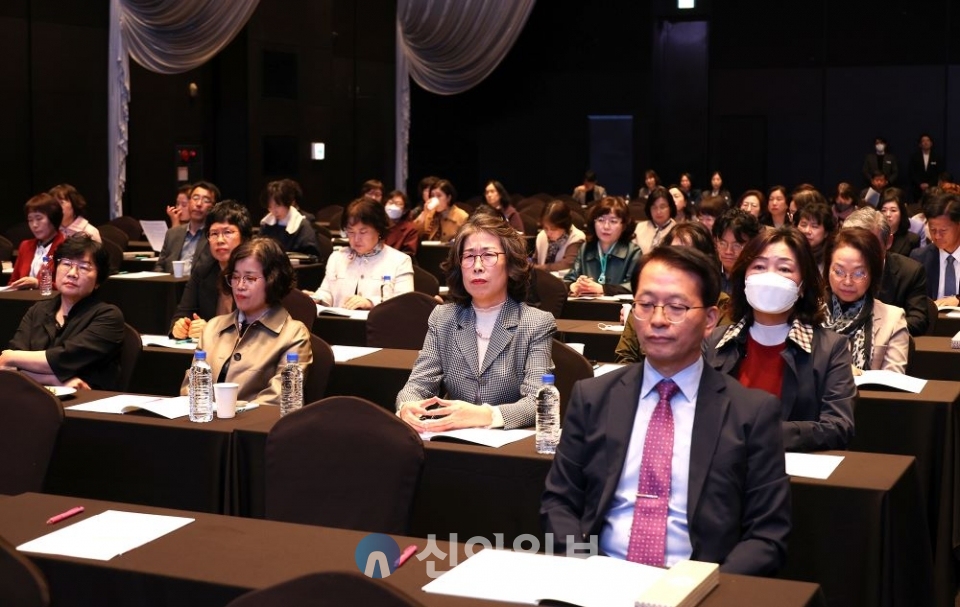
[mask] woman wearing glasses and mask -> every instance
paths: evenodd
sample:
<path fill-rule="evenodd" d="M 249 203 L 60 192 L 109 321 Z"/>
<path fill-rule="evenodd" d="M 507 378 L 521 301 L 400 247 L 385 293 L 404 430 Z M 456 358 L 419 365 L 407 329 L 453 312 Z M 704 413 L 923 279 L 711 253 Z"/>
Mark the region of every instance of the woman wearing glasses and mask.
<path fill-rule="evenodd" d="M 553 315 L 525 305 L 530 269 L 524 238 L 500 218 L 479 213 L 469 218 L 456 237 L 444 267 L 453 303 L 439 306 L 431 313 L 424 343 L 408 381 L 396 398 L 398 415 L 419 432 L 473 427 L 514 428 L 533 426 L 535 419 L 535 398 L 544 374 L 552 370 L 552 337 L 557 327 Z"/>
<path fill-rule="evenodd" d="M 233 299 L 230 293 L 225 293 L 219 288 L 223 281 L 222 274 L 235 248 L 252 237 L 252 223 L 247 208 L 232 200 L 226 200 L 216 204 L 206 217 L 204 232 L 207 236 L 211 258 L 202 260 L 192 272 L 172 320 L 170 336 L 176 339 L 199 339 L 208 320 L 215 316 L 230 313 L 233 309 Z"/>
<path fill-rule="evenodd" d="M 574 296 L 591 295 L 612 295 L 631 293 L 631 281 L 637 269 L 642 250 L 632 241 L 634 234 L 634 222 L 624 201 L 615 197 L 604 197 L 590 208 L 587 224 L 587 240 L 582 246 L 570 271 L 564 279 L 569 285 L 570 294 Z"/>
<path fill-rule="evenodd" d="M 385 296 L 393 296 L 413 291 L 413 272 L 411 257 L 385 244 L 383 240 L 388 231 L 388 220 L 384 206 L 370 199 L 362 198 L 351 202 L 344 212 L 343 226 L 350 245 L 333 253 L 328 259 L 324 278 L 318 290 L 310 295 L 316 301 L 325 305 L 349 309 L 369 310 L 382 301 Z M 383 287 L 388 286 L 392 293 L 385 294 Z"/>
<path fill-rule="evenodd" d="M 716 328 L 703 344 L 706 363 L 734 377 L 745 386 L 764 390 L 778 397 L 782 404 L 782 430 L 785 449 L 789 451 L 815 451 L 846 448 L 854 433 L 853 403 L 857 393 L 853 378 L 852 361 L 846 338 L 824 328 L 823 277 L 818 271 L 806 238 L 793 226 L 767 229 L 744 245 L 732 271 L 731 315 L 735 325 Z"/>
<path fill-rule="evenodd" d="M 232 313 L 216 316 L 206 323 L 197 348 L 206 351 L 215 382 L 234 382 L 239 384 L 238 399 L 279 406 L 281 390 L 281 370 L 286 361 L 287 353 L 296 352 L 305 374 L 313 360 L 309 331 L 300 321 L 294 320 L 282 306 L 281 301 L 295 285 L 295 274 L 288 257 L 275 240 L 262 237 L 245 242 L 234 249 L 222 274 L 221 292 L 232 295 L 236 308 Z M 188 394 L 189 372 L 181 387 L 181 395 Z"/>
<path fill-rule="evenodd" d="M 116 306 L 102 302 L 95 292 L 109 275 L 109 260 L 106 250 L 86 234 L 79 234 L 65 240 L 56 250 L 54 257 L 58 295 L 35 304 L 26 312 L 8 348 L 0 354 L 0 366 L 14 367 L 44 385 L 63 385 L 80 389 L 116 390 L 120 372 L 120 353 L 124 327 L 123 315 Z"/>

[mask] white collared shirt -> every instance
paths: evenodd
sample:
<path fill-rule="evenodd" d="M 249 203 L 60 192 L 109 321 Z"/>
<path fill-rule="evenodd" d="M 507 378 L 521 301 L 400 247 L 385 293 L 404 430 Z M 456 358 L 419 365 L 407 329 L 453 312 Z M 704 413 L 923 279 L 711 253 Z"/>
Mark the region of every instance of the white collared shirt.
<path fill-rule="evenodd" d="M 672 377 L 680 389 L 671 402 L 674 424 L 674 437 L 670 497 L 668 507 L 665 563 L 669 567 L 679 561 L 690 557 L 692 550 L 689 534 L 687 506 L 691 443 L 696 404 L 700 380 L 705 365 L 701 356 L 695 362 Z M 599 547 L 605 555 L 622 559 L 626 558 L 638 489 L 644 444 L 648 425 L 659 398 L 655 387 L 663 377 L 645 360 L 639 403 L 622 471 L 601 531 Z"/>

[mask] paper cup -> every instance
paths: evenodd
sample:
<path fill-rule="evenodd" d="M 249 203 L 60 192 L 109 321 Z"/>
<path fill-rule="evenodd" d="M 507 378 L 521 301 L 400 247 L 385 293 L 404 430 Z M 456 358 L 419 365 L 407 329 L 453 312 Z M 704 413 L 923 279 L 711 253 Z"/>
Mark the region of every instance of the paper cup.
<path fill-rule="evenodd" d="M 217 416 L 219 418 L 233 418 L 236 414 L 236 406 L 239 387 L 238 383 L 217 383 L 213 385 Z"/>
<path fill-rule="evenodd" d="M 632 303 L 623 303 L 621 311 L 621 324 L 626 324 L 628 320 L 631 313 L 632 307 Z"/>
<path fill-rule="evenodd" d="M 172 261 L 173 269 L 173 273 L 175 277 L 180 278 L 184 277 L 185 267 L 185 261 Z"/>
<path fill-rule="evenodd" d="M 567 343 L 566 345 L 577 351 L 579 354 L 583 355 L 584 353 L 585 344 L 583 343 Z"/>

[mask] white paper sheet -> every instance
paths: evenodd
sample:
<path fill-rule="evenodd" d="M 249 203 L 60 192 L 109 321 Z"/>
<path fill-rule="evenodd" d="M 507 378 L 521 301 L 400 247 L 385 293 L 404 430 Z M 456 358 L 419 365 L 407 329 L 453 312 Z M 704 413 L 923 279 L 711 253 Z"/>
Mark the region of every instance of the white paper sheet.
<path fill-rule="evenodd" d="M 161 220 L 141 220 L 140 223 L 145 236 L 150 243 L 151 247 L 154 251 L 159 253 L 161 251 L 167 229 L 166 222 Z"/>
<path fill-rule="evenodd" d="M 535 434 L 535 430 L 525 429 L 516 429 L 508 430 L 488 428 L 466 428 L 436 433 L 430 432 L 420 433 L 421 440 L 428 441 L 438 437 L 448 437 L 485 446 L 496 448 L 524 439 Z"/>
<path fill-rule="evenodd" d="M 869 385 L 880 385 L 894 388 L 914 393 L 920 393 L 926 385 L 927 380 L 907 375 L 885 370 L 865 370 L 858 376 L 854 376 L 855 383 L 858 387 Z"/>
<path fill-rule="evenodd" d="M 826 480 L 830 476 L 843 460 L 844 456 L 834 455 L 788 452 L 786 456 L 786 473 L 791 476 L 796 476 Z"/>
<path fill-rule="evenodd" d="M 130 279 L 139 279 L 166 276 L 171 275 L 166 272 L 144 271 L 138 272 L 120 273 L 111 275 L 111 278 Z"/>
<path fill-rule="evenodd" d="M 151 396 L 123 394 L 67 407 L 72 410 L 90 412 L 116 414 L 122 414 L 139 410 L 146 410 L 169 419 L 174 419 L 189 415 L 189 404 L 188 397 L 182 396 L 171 398 L 166 398 Z"/>
<path fill-rule="evenodd" d="M 176 349 L 191 350 L 195 350 L 198 344 L 190 339 L 177 340 L 164 335 L 159 335 L 141 334 L 141 339 L 143 347 L 150 346 L 156 346 Z"/>
<path fill-rule="evenodd" d="M 333 345 L 331 347 L 334 353 L 335 362 L 344 362 L 363 356 L 379 351 L 381 348 L 355 346 Z"/>
<path fill-rule="evenodd" d="M 361 320 L 366 320 L 369 314 L 369 310 L 352 310 L 344 308 L 325 306 L 321 304 L 316 304 L 318 317 L 320 314 L 338 316 Z"/>
<path fill-rule="evenodd" d="M 109 510 L 102 513 L 60 529 L 18 546 L 19 551 L 26 552 L 57 555 L 106 561 L 116 556 L 123 554 L 176 530 L 194 521 L 194 518 L 175 517 Z"/>

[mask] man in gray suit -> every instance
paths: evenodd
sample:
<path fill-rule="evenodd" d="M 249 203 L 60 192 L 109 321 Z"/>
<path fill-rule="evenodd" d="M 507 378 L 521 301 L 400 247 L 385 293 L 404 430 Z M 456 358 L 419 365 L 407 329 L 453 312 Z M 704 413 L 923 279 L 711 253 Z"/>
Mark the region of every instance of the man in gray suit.
<path fill-rule="evenodd" d="M 155 267 L 156 271 L 173 273 L 173 261 L 185 260 L 185 275 L 189 275 L 191 268 L 210 257 L 209 248 L 204 226 L 207 215 L 220 196 L 219 190 L 214 184 L 204 181 L 200 181 L 192 186 L 188 208 L 189 218 L 187 222 L 169 229 L 166 233 L 161 252 Z"/>

